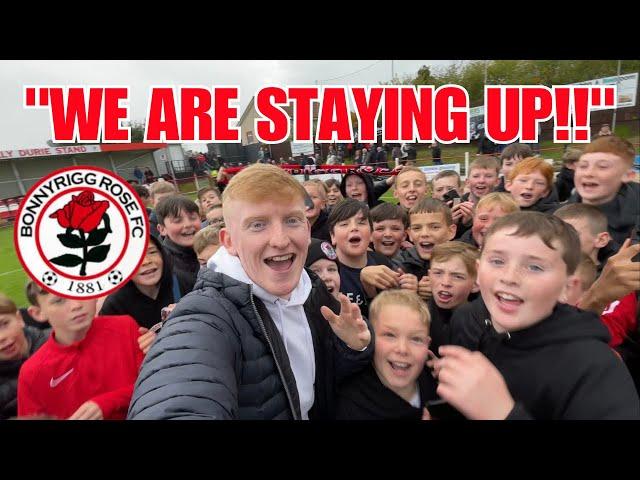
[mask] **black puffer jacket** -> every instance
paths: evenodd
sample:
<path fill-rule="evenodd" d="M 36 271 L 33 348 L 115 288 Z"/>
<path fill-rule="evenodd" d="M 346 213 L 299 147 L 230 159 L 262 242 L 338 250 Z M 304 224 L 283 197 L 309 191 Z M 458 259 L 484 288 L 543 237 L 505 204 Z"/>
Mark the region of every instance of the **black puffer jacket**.
<path fill-rule="evenodd" d="M 347 178 L 352 175 L 358 176 L 364 181 L 367 192 L 367 203 L 370 209 L 384 202 L 378 199 L 379 197 L 389 190 L 390 186 L 383 180 L 375 184 L 371 175 L 364 173 L 350 173 L 344 176 L 340 185 L 340 190 L 344 198 L 347 198 L 346 189 Z"/>
<path fill-rule="evenodd" d="M 615 198 L 609 202 L 597 207 L 607 216 L 608 224 L 608 230 L 611 236 L 618 245 L 622 245 L 629 236 L 634 226 L 639 223 L 640 211 L 640 184 L 634 182 L 630 182 L 622 185 Z M 568 203 L 580 203 L 583 201 L 577 192 L 569 199 Z"/>
<path fill-rule="evenodd" d="M 640 403 L 631 377 L 626 367 L 607 344 L 610 338 L 609 333 L 596 314 L 583 311 L 571 306 L 558 303 L 550 316 L 530 327 L 519 331 L 500 334 L 494 329 L 484 302 L 480 299 L 460 307 L 455 311 L 451 319 L 452 343 L 482 352 L 500 371 L 516 404 L 508 419 L 571 419 L 575 420 L 640 419 Z"/>
<path fill-rule="evenodd" d="M 11 361 L 0 361 L 0 420 L 4 420 L 17 415 L 17 384 L 19 372 L 22 364 L 40 348 L 45 343 L 49 336 L 51 330 L 43 330 L 28 326 L 25 326 L 24 331 L 25 336 L 29 344 L 29 352 L 27 357 L 19 360 Z"/>
<path fill-rule="evenodd" d="M 137 381 L 128 413 L 128 419 L 300 419 L 300 408 L 296 384 L 281 337 L 264 304 L 252 294 L 250 285 L 239 282 L 224 274 L 205 268 L 200 273 L 194 290 L 180 301 L 147 354 Z M 309 419 L 334 418 L 337 382 L 362 369 L 371 361 L 373 354 L 373 341 L 364 352 L 353 351 L 337 338 L 320 312 L 320 307 L 325 304 L 338 313 L 340 304 L 328 292 L 323 282 L 312 271 L 307 271 L 312 281 L 312 290 L 304 306 L 313 339 L 316 367 L 314 404 L 309 413 Z"/>

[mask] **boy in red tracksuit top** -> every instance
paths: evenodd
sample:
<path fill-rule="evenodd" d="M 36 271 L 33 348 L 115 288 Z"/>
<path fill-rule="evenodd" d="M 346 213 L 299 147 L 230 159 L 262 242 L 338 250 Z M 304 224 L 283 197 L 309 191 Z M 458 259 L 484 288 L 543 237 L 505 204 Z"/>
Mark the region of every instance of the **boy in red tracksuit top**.
<path fill-rule="evenodd" d="M 41 289 L 32 281 L 27 288 L 27 294 L 37 319 L 49 321 L 53 331 L 48 340 L 21 368 L 18 381 L 18 417 L 41 416 L 82 420 L 125 419 L 136 379 L 144 356 L 138 341 L 139 333 L 137 323 L 129 316 L 96 316 L 96 300 L 75 300 L 59 297 Z"/>

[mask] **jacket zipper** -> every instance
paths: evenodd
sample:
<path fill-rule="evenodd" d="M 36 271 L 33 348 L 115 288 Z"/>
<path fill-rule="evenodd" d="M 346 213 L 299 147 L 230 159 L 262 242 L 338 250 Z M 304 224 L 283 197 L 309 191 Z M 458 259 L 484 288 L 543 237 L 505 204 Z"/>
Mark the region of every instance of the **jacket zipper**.
<path fill-rule="evenodd" d="M 252 305 L 254 312 L 258 319 L 262 332 L 267 340 L 267 342 L 271 351 L 282 382 L 286 393 L 287 397 L 294 419 L 294 420 L 298 420 L 291 396 L 289 389 L 276 355 L 275 350 L 267 333 L 266 328 L 254 302 L 252 289 L 251 288 L 250 296 Z"/>

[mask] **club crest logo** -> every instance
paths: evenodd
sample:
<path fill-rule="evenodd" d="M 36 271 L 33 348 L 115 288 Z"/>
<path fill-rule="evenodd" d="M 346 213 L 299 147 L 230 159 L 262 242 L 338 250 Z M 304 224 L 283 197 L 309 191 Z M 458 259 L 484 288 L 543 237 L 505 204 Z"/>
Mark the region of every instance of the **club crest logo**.
<path fill-rule="evenodd" d="M 331 244 L 325 241 L 321 243 L 320 247 L 323 252 L 327 258 L 331 260 L 335 260 L 337 259 L 337 255 L 334 249 Z"/>
<path fill-rule="evenodd" d="M 14 240 L 19 259 L 30 277 L 48 291 L 62 297 L 84 299 L 96 298 L 109 294 L 124 284 L 135 274 L 144 258 L 147 246 L 149 229 L 145 208 L 136 193 L 126 181 L 106 169 L 85 166 L 65 168 L 57 170 L 34 185 L 22 200 L 14 229 Z"/>

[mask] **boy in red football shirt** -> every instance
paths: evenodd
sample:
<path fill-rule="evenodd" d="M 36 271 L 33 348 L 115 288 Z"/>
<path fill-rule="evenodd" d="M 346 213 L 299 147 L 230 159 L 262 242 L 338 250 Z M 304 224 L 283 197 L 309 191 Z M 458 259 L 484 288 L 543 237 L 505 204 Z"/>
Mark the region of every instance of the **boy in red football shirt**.
<path fill-rule="evenodd" d="M 27 288 L 27 295 L 31 304 L 35 307 L 32 311 L 38 320 L 50 322 L 53 331 L 48 340 L 21 368 L 18 381 L 18 417 L 40 416 L 79 420 L 125 419 L 134 386 L 144 355 L 139 345 L 139 332 L 137 323 L 129 316 L 96 316 L 96 300 L 73 300 L 52 295 L 31 281 Z"/>

